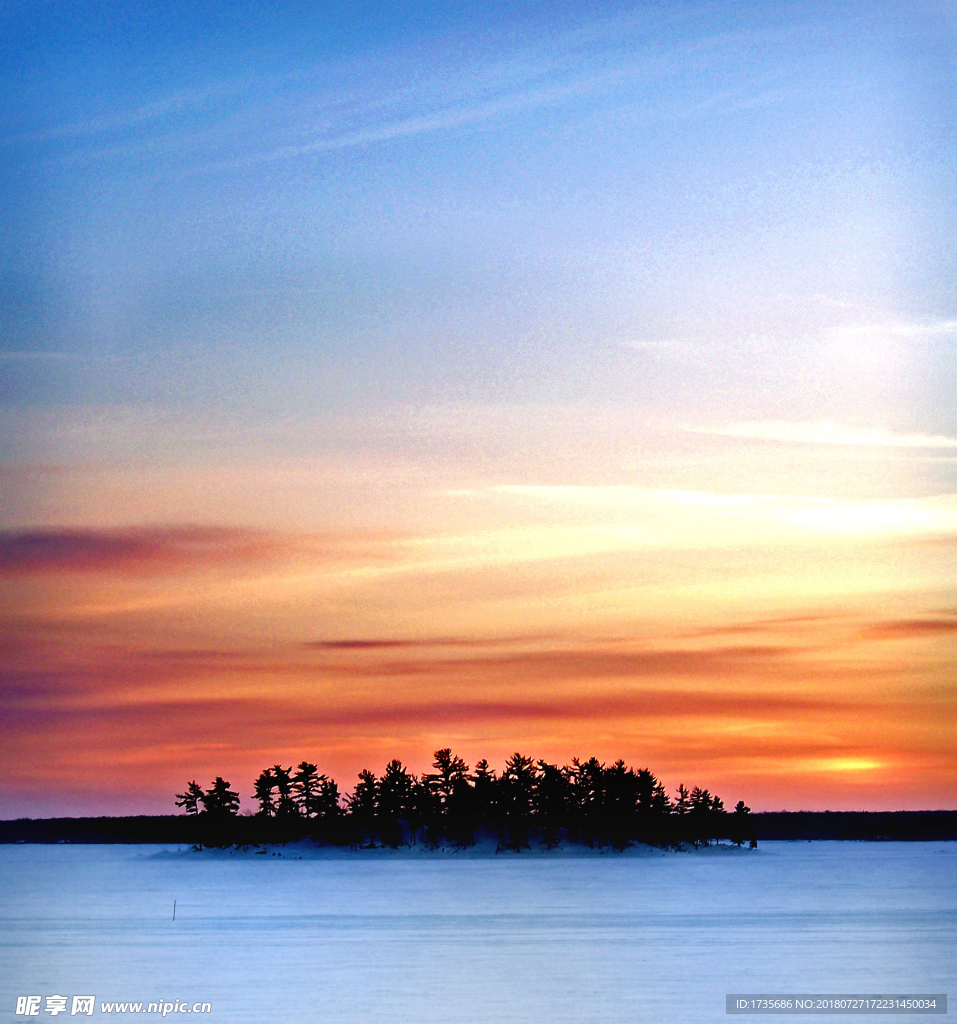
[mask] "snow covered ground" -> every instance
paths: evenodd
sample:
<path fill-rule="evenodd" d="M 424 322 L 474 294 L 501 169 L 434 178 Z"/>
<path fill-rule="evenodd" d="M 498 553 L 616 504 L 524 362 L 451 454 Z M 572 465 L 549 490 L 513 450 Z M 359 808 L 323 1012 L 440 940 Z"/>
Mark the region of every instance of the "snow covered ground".
<path fill-rule="evenodd" d="M 722 848 L 676 854 L 647 850 L 601 855 L 418 855 L 385 851 L 307 855 L 288 847 L 281 856 L 182 851 L 172 847 L 14 845 L 0 848 L 0 1021 L 28 1020 L 15 1014 L 18 995 L 96 995 L 98 1018 L 104 1001 L 210 1002 L 209 1024 L 393 1024 L 679 1022 L 723 1021 L 726 992 L 946 992 L 957 998 L 957 843 L 764 843 L 757 851 Z M 159 1015 L 113 1015 L 146 1021 Z"/>

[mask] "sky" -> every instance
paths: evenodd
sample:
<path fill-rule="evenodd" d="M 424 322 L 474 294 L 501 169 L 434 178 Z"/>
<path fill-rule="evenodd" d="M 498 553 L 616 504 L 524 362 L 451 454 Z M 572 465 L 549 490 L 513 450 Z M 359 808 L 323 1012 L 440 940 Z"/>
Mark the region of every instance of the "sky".
<path fill-rule="evenodd" d="M 11 0 L 0 14 L 0 345 L 0 814 L 168 813 L 187 779 L 226 775 L 251 807 L 252 781 L 265 765 L 313 760 L 349 791 L 359 770 L 398 758 L 420 773 L 440 746 L 499 767 L 514 750 L 560 763 L 591 755 L 653 769 L 669 789 L 698 784 L 757 810 L 957 807 L 957 13 L 950 2 L 661 3 L 142 3 Z"/>

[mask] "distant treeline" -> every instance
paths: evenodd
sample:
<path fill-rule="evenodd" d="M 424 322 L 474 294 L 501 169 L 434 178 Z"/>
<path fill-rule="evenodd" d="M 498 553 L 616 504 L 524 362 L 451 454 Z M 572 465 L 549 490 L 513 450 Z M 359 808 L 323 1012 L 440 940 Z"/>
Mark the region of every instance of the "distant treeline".
<path fill-rule="evenodd" d="M 781 812 L 753 812 L 748 818 L 757 840 L 839 840 L 900 841 L 957 840 L 957 811 L 829 812 Z M 174 815 L 0 820 L 0 843 L 153 844 L 205 844 L 207 840 L 207 822 L 203 813 L 195 815 Z M 256 845 L 262 822 L 259 816 L 242 815 L 231 819 L 232 832 L 230 845 Z"/>
<path fill-rule="evenodd" d="M 957 840 L 957 811 L 951 810 L 919 811 L 882 811 L 764 812 L 751 815 L 757 837 L 761 840 L 825 840 L 912 841 Z"/>
<path fill-rule="evenodd" d="M 322 843 L 360 847 L 443 846 L 469 847 L 481 836 L 494 836 L 499 849 L 521 851 L 536 843 L 551 849 L 565 840 L 620 850 L 636 842 L 658 846 L 705 845 L 721 839 L 756 845 L 749 809 L 740 800 L 731 814 L 721 799 L 704 788 L 679 786 L 673 800 L 651 770 L 629 768 L 620 760 L 607 767 L 595 757 L 561 766 L 515 753 L 497 774 L 483 758 L 471 771 L 464 760 L 445 748 L 434 752 L 433 771 L 416 777 L 398 760 L 390 761 L 381 777 L 363 769 L 351 794 L 343 798 L 335 781 L 320 773 L 316 765 L 303 760 L 295 769 L 277 764 L 262 771 L 254 783 L 253 796 L 259 811 L 245 822 L 238 814 L 240 795 L 220 776 L 205 790 L 194 780 L 176 797 L 176 805 L 203 820 L 206 845 L 282 842 L 308 837 Z"/>

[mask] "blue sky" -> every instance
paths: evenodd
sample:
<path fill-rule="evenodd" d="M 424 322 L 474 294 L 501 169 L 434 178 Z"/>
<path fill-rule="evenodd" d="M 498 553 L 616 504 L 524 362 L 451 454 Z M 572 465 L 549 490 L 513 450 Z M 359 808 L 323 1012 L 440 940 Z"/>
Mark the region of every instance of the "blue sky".
<path fill-rule="evenodd" d="M 709 418 L 850 417 L 863 425 L 955 429 L 953 332 L 940 327 L 954 317 L 954 17 L 945 4 L 883 4 L 417 5 L 281 5 L 267 14 L 256 5 L 57 4 L 8 4 L 4 16 L 3 90 L 15 98 L 2 121 L 6 402 L 258 406 L 272 411 L 328 405 L 563 402 L 669 408 Z M 820 355 L 834 331 L 876 333 L 878 348 L 907 340 L 906 380 L 844 388 L 847 367 Z"/>

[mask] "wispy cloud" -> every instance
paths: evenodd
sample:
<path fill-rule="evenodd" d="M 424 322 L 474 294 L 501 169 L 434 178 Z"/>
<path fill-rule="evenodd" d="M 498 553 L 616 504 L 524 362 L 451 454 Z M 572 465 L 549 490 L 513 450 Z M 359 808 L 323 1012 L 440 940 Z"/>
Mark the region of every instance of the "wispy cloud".
<path fill-rule="evenodd" d="M 240 559 L 259 558 L 278 547 L 281 541 L 266 532 L 215 527 L 172 527 L 113 530 L 84 529 L 7 531 L 0 532 L 0 575 L 16 575 L 38 572 L 63 572 L 161 570 Z"/>
<path fill-rule="evenodd" d="M 776 421 L 746 421 L 720 427 L 688 426 L 682 428 L 690 432 L 746 439 L 801 444 L 857 446 L 901 448 L 957 448 L 957 438 L 938 434 L 912 433 L 900 433 L 881 428 L 863 428 L 843 425 L 832 421 L 808 422 Z"/>
<path fill-rule="evenodd" d="M 172 154 L 201 170 L 223 169 L 283 161 L 457 129 L 548 107 L 567 105 L 571 120 L 590 117 L 596 106 L 621 111 L 629 108 L 649 120 L 710 116 L 776 102 L 791 93 L 775 72 L 753 70 L 733 87 L 711 74 L 755 42 L 755 29 L 713 33 L 704 19 L 683 42 L 662 43 L 648 28 L 648 16 L 593 17 L 586 26 L 543 36 L 535 42 L 502 50 L 476 51 L 463 61 L 460 51 L 447 52 L 439 42 L 431 58 L 432 72 L 409 83 L 403 50 L 362 54 L 289 74 L 260 69 L 257 73 L 209 82 L 68 124 L 45 127 L 6 141 L 17 144 L 61 143 L 61 151 L 47 159 L 70 163 Z M 662 104 L 660 82 L 682 75 L 682 83 L 668 102 Z M 693 84 L 684 76 L 697 71 Z"/>
<path fill-rule="evenodd" d="M 826 334 L 831 341 L 856 341 L 869 342 L 883 338 L 890 339 L 918 339 L 944 337 L 957 333 L 957 319 L 945 318 L 931 321 L 913 321 L 895 320 L 833 326 Z"/>
<path fill-rule="evenodd" d="M 435 557 L 458 558 L 476 568 L 481 564 L 530 562 L 536 559 L 583 557 L 613 552 L 767 550 L 770 544 L 782 552 L 807 545 L 869 542 L 880 545 L 931 541 L 941 543 L 957 534 L 957 495 L 885 499 L 859 499 L 794 495 L 653 489 L 627 485 L 501 485 L 450 492 L 461 499 L 479 501 L 541 520 L 538 525 L 495 530 L 458 537 L 409 542 Z"/>
<path fill-rule="evenodd" d="M 641 679 L 734 679 L 786 673 L 789 660 L 857 639 L 860 630 L 830 630 L 827 617 L 809 617 L 743 624 L 692 633 L 657 631 L 645 637 L 581 638 L 556 635 L 504 635 L 485 638 L 364 638 L 248 645 L 180 647 L 155 646 L 159 641 L 117 636 L 111 644 L 100 643 L 100 633 L 86 634 L 57 623 L 21 619 L 0 646 L 0 692 L 7 698 L 42 699 L 54 694 L 82 701 L 83 695 L 136 703 L 187 679 L 197 698 L 207 686 L 219 691 L 218 681 L 231 680 L 230 692 L 253 681 L 268 690 L 279 679 L 299 693 L 299 683 L 344 685 L 369 680 L 391 680 L 390 691 L 396 697 L 403 686 L 425 685 L 434 695 L 483 682 L 482 693 L 499 684 L 509 689 L 516 678 L 524 681 L 518 692 L 537 682 L 551 692 L 552 683 L 625 680 L 630 688 Z M 727 636 L 749 633 L 748 642 L 728 641 Z M 797 632 L 788 625 L 792 622 L 809 627 Z M 301 691 L 302 700 L 309 701 L 309 691 Z"/>
<path fill-rule="evenodd" d="M 384 547 L 355 536 L 296 535 L 272 531 L 222 526 L 159 526 L 112 529 L 48 529 L 0 531 L 0 577 L 52 573 L 153 573 L 176 572 L 222 564 L 259 562 L 298 555 L 307 556 L 312 562 L 325 563 L 358 558 L 382 559 Z"/>
<path fill-rule="evenodd" d="M 46 629 L 35 632 L 23 626 L 18 645 L 0 654 L 0 697 L 24 709 L 41 709 L 63 701 L 73 708 L 132 707 L 164 698 L 200 701 L 243 694 L 268 700 L 281 699 L 304 711 L 320 704 L 350 708 L 349 715 L 377 714 L 385 704 L 410 703 L 419 714 L 452 701 L 480 718 L 488 703 L 528 708 L 530 700 L 545 714 L 549 706 L 609 702 L 651 710 L 669 705 L 689 710 L 701 701 L 760 700 L 758 692 L 774 681 L 787 683 L 796 673 L 806 681 L 813 673 L 803 656 L 818 649 L 803 643 L 714 644 L 683 648 L 668 640 L 624 648 L 618 642 L 556 640 L 541 649 L 493 650 L 477 653 L 470 643 L 436 657 L 421 641 L 365 642 L 363 648 L 287 645 L 270 648 L 154 649 L 119 640 L 110 646 L 93 641 L 57 644 Z M 362 695 L 371 684 L 382 690 L 370 709 Z M 668 698 L 669 686 L 680 683 L 682 698 Z M 360 659 L 340 656 L 354 650 L 369 655 Z M 804 693 L 798 699 L 819 700 Z"/>
<path fill-rule="evenodd" d="M 848 613 L 825 613 L 782 616 L 777 618 L 759 619 L 708 626 L 689 631 L 684 635 L 690 638 L 709 638 L 739 634 L 747 635 L 764 634 L 780 635 L 784 631 L 795 628 L 819 630 L 833 624 L 840 624 L 847 619 Z"/>
<path fill-rule="evenodd" d="M 725 36 L 663 51 L 650 51 L 636 40 L 635 47 L 615 47 L 621 26 L 607 36 L 603 53 L 581 52 L 576 45 L 581 37 L 576 32 L 553 41 L 551 45 L 518 53 L 511 61 L 497 61 L 468 75 L 443 75 L 439 83 L 426 81 L 417 91 L 397 90 L 389 100 L 381 97 L 341 113 L 347 120 L 321 126 L 319 137 L 252 153 L 228 163 L 235 165 L 255 164 L 336 151 L 450 130 L 590 97 L 599 98 L 616 106 L 641 106 L 641 89 L 674 73 L 679 66 L 693 66 L 702 71 L 742 43 L 740 38 Z M 753 93 L 750 88 L 702 88 L 685 101 L 663 106 L 658 95 L 644 112 L 651 119 L 699 117 L 778 102 L 790 93 L 779 88 Z M 398 116 L 376 121 L 383 109 L 392 106 Z"/>
<path fill-rule="evenodd" d="M 405 117 L 357 130 L 335 133 L 304 143 L 289 145 L 243 157 L 232 162 L 237 166 L 281 160 L 351 148 L 416 136 L 454 128 L 489 120 L 497 116 L 561 101 L 593 91 L 612 80 L 621 77 L 619 73 L 600 75 L 559 86 L 534 88 L 482 102 L 450 107 L 414 116 Z"/>
<path fill-rule="evenodd" d="M 957 616 L 949 618 L 929 618 L 892 620 L 877 622 L 867 627 L 862 634 L 866 639 L 884 640 L 933 638 L 957 634 Z"/>
<path fill-rule="evenodd" d="M 540 636 L 522 637 L 507 637 L 486 639 L 464 638 L 446 638 L 366 639 L 362 638 L 312 641 L 306 642 L 303 646 L 308 649 L 319 651 L 344 652 L 370 652 L 396 650 L 422 650 L 446 648 L 492 648 L 539 641 L 546 638 Z"/>
<path fill-rule="evenodd" d="M 874 663 L 884 640 L 906 639 L 925 644 L 955 634 L 957 618 L 944 611 L 891 620 L 848 608 L 847 614 L 811 613 L 637 639 L 512 637 L 476 643 L 451 637 L 347 635 L 340 639 L 259 643 L 237 636 L 235 646 L 164 647 L 168 634 L 136 641 L 126 631 L 105 643 L 102 636 L 79 637 L 25 624 L 0 649 L 0 689 L 7 739 L 0 765 L 12 787 L 21 779 L 99 780 L 123 763 L 127 780 L 142 768 L 144 791 L 161 803 L 203 764 L 206 774 L 229 772 L 244 791 L 264 762 L 313 755 L 346 786 L 359 766 L 399 756 L 412 765 L 427 763 L 427 752 L 451 742 L 467 757 L 500 758 L 517 747 L 559 760 L 593 752 L 667 765 L 674 782 L 695 763 L 710 772 L 730 757 L 744 774 L 791 774 L 817 761 L 835 771 L 850 769 L 849 758 L 880 760 L 927 757 L 936 765 L 944 756 L 934 747 L 936 721 L 953 710 L 945 670 L 934 679 L 914 667 L 913 655 Z M 867 746 L 889 709 L 904 726 L 878 758 Z M 753 643 L 720 636 L 751 631 Z"/>
<path fill-rule="evenodd" d="M 123 748 L 134 738 L 142 742 L 162 737 L 171 744 L 210 736 L 210 723 L 244 743 L 258 730 L 268 728 L 276 745 L 296 730 L 296 721 L 307 722 L 306 732 L 377 725 L 397 732 L 411 726 L 475 727 L 505 720 L 522 721 L 649 719 L 765 716 L 786 719 L 800 713 L 858 711 L 866 707 L 865 700 L 792 694 L 691 693 L 678 689 L 606 693 L 599 699 L 585 695 L 547 699 L 516 693 L 512 699 L 451 699 L 440 697 L 429 703 L 393 701 L 371 705 L 311 707 L 308 703 L 258 697 L 246 698 L 202 697 L 190 700 L 154 700 L 138 704 L 35 711 L 19 707 L 10 718 L 21 728 L 45 732 L 79 726 L 111 733 L 118 727 L 126 739 L 115 745 Z"/>

